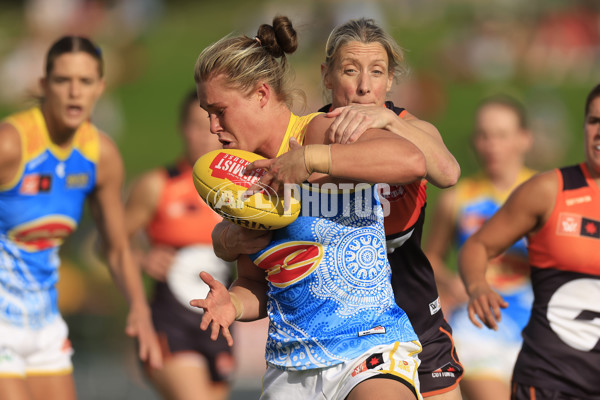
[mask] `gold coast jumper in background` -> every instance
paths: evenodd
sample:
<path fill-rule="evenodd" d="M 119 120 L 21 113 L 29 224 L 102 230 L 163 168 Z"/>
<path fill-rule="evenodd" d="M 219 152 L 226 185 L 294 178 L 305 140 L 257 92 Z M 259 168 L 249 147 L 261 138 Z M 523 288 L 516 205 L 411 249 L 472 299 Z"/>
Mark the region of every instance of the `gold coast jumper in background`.
<path fill-rule="evenodd" d="M 278 229 L 288 225 L 296 219 L 300 212 L 300 204 L 298 199 L 291 197 L 289 209 L 284 210 L 284 200 L 268 186 L 264 186 L 262 191 L 245 199 L 243 194 L 267 172 L 263 169 L 258 169 L 247 175 L 244 173 L 246 166 L 253 162 L 265 158 L 257 154 L 239 149 L 220 149 L 208 153 L 199 158 L 196 162 L 193 169 L 193 178 L 196 189 L 203 200 L 215 211 L 225 219 L 249 229 L 260 230 Z"/>

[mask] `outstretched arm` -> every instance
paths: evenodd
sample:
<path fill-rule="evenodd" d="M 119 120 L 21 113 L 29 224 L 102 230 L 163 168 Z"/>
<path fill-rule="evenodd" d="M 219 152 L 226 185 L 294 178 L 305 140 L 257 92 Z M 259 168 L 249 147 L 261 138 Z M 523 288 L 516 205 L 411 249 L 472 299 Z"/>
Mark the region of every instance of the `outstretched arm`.
<path fill-rule="evenodd" d="M 385 107 L 369 105 L 349 105 L 351 106 L 340 107 L 326 114 L 327 118 L 335 118 L 327 132 L 328 139 L 333 143 L 340 143 L 355 142 L 367 129 L 376 128 L 387 130 L 405 138 L 414 144 L 424 154 L 427 172 L 426 179 L 434 185 L 441 188 L 452 186 L 456 183 L 460 175 L 460 165 L 446 147 L 437 128 L 430 123 L 419 119 L 406 111 L 401 118 L 392 110 Z"/>
<path fill-rule="evenodd" d="M 485 277 L 486 268 L 490 260 L 497 256 L 522 237 L 534 233 L 542 227 L 553 209 L 558 185 L 554 172 L 552 171 L 534 177 L 517 188 L 497 213 L 490 219 L 473 235 L 465 242 L 458 255 L 459 270 L 470 299 L 468 308 L 471 321 L 477 326 L 482 327 L 478 319 L 491 329 L 497 329 L 497 323 L 500 319 L 500 308 L 505 308 L 507 304 L 488 284 Z"/>
<path fill-rule="evenodd" d="M 139 355 L 142 360 L 148 360 L 153 367 L 160 367 L 162 362 L 160 349 L 143 288 L 140 270 L 133 260 L 126 232 L 123 205 L 121 197 L 121 191 L 124 175 L 123 164 L 119 153 L 113 142 L 105 135 L 101 135 L 101 150 L 97 173 L 97 182 L 96 187 L 90 197 L 90 208 L 103 241 L 103 245 L 111 273 L 115 282 L 128 301 L 130 310 L 127 320 L 126 333 L 131 336 L 137 336 L 139 343 Z"/>
<path fill-rule="evenodd" d="M 195 299 L 190 301 L 190 305 L 205 309 L 200 328 L 204 330 L 211 329 L 211 339 L 216 341 L 220 332 L 231 347 L 233 343 L 233 338 L 230 332 L 229 328 L 234 321 L 253 321 L 266 316 L 267 291 L 268 287 L 265 278 L 265 271 L 259 268 L 246 256 L 241 256 L 237 262 L 238 277 L 228 291 L 223 284 L 213 279 L 211 275 L 205 272 L 201 273 L 200 277 L 210 288 L 209 293 L 205 299 Z"/>

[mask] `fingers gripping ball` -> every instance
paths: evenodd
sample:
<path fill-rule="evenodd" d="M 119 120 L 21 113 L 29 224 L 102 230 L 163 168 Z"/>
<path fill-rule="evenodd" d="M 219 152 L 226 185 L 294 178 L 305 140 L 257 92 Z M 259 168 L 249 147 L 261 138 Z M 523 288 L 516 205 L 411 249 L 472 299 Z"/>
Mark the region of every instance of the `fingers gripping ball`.
<path fill-rule="evenodd" d="M 284 199 L 266 185 L 261 192 L 244 199 L 243 195 L 246 190 L 255 183 L 267 172 L 263 169 L 254 170 L 249 176 L 243 173 L 247 165 L 264 157 L 247 151 L 235 149 L 221 149 L 207 153 L 198 159 L 193 168 L 193 178 L 196 189 L 203 200 L 214 210 L 223 217 L 234 223 L 250 229 L 260 230 L 279 229 L 291 223 L 298 217 L 300 210 L 300 202 L 292 196 L 288 210 L 284 210 Z"/>

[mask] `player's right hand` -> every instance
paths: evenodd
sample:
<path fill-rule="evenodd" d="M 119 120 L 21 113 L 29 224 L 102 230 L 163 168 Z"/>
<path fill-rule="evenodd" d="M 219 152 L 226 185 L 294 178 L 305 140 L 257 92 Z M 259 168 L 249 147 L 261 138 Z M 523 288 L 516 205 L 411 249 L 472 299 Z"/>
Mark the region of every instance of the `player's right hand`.
<path fill-rule="evenodd" d="M 468 307 L 469 318 L 474 325 L 480 328 L 482 327 L 480 320 L 487 328 L 495 330 L 499 329 L 497 324 L 501 319 L 501 313 L 500 309 L 508 307 L 508 303 L 486 283 L 483 283 L 471 289 Z"/>
<path fill-rule="evenodd" d="M 228 289 L 220 282 L 216 280 L 207 272 L 200 272 L 200 278 L 209 286 L 210 290 L 205 299 L 194 299 L 190 301 L 190 305 L 196 307 L 204 309 L 204 312 L 200 326 L 201 330 L 207 330 L 210 325 L 211 331 L 211 340 L 217 340 L 220 332 L 226 340 L 229 346 L 233 346 L 233 339 L 229 327 L 235 320 L 236 310 L 231 300 Z"/>

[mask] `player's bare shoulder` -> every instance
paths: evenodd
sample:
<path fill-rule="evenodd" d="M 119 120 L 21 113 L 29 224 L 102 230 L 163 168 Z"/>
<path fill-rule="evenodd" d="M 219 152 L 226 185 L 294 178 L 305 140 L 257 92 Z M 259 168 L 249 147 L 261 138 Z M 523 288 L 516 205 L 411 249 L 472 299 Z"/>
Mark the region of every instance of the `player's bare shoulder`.
<path fill-rule="evenodd" d="M 536 174 L 516 188 L 509 198 L 507 202 L 509 206 L 522 208 L 526 212 L 536 217 L 538 221 L 537 228 L 543 225 L 553 211 L 558 190 L 558 178 L 554 169 Z"/>
<path fill-rule="evenodd" d="M 307 126 L 304 142 L 303 145 L 312 144 L 329 144 L 326 133 L 328 129 L 333 122 L 334 119 L 325 117 L 325 114 L 319 114 L 313 118 Z"/>
<path fill-rule="evenodd" d="M 118 180 L 119 185 L 123 179 L 124 171 L 122 158 L 119 150 L 115 142 L 106 133 L 99 131 L 100 155 L 98 163 L 97 178 L 97 184 L 100 186 L 110 180 Z"/>
<path fill-rule="evenodd" d="M 159 199 L 167 181 L 167 176 L 163 168 L 155 168 L 137 177 L 137 178 L 132 182 L 129 195 L 128 204 L 134 203 L 138 206 L 141 204 L 146 206 L 150 209 L 155 210 L 157 206 Z"/>

